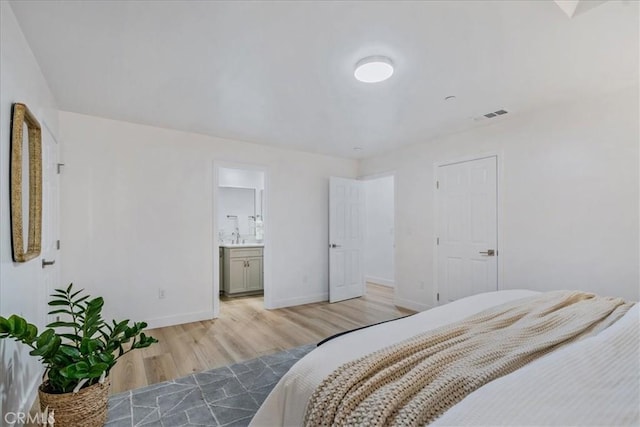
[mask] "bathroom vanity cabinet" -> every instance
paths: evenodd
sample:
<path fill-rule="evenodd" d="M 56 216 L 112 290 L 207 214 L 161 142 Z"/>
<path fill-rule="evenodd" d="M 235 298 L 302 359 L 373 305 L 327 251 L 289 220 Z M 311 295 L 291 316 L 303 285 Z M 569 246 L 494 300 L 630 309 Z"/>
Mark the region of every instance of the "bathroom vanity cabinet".
<path fill-rule="evenodd" d="M 244 246 L 240 247 L 228 247 L 224 246 L 222 256 L 222 289 L 224 294 L 229 296 L 254 294 L 263 292 L 263 247 L 253 247 Z"/>

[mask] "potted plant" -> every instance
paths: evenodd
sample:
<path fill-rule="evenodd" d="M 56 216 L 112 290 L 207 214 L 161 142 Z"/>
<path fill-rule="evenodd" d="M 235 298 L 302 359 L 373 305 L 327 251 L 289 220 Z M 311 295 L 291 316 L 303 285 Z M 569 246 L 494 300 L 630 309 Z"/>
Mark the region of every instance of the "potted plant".
<path fill-rule="evenodd" d="M 65 426 L 101 426 L 106 422 L 109 385 L 108 374 L 119 358 L 132 350 L 147 347 L 159 341 L 141 332 L 148 326 L 145 322 L 137 322 L 130 325 L 129 320 L 106 322 L 102 319 L 101 313 L 104 302 L 102 297 L 92 298 L 83 294 L 83 290 L 75 291 L 72 284 L 65 289 L 56 289 L 49 304 L 53 308 L 48 314 L 57 316 L 57 320 L 47 325 L 47 329 L 39 334 L 37 327 L 19 316 L 13 315 L 8 318 L 0 317 L 0 338 L 11 338 L 32 348 L 29 354 L 40 358 L 45 367 L 42 383 L 39 388 L 40 409 L 54 414 L 56 425 Z"/>

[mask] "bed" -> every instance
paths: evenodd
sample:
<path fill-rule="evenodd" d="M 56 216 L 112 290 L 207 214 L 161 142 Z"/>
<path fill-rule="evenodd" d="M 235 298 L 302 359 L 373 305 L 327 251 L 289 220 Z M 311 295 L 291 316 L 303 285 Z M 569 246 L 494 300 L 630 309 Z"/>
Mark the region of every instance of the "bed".
<path fill-rule="evenodd" d="M 600 330 L 593 329 L 588 335 L 557 348 L 507 374 L 486 383 L 431 420 L 431 425 L 640 425 L 640 314 L 637 304 L 630 303 L 615 321 Z M 475 295 L 404 318 L 363 329 L 331 339 L 315 349 L 292 367 L 279 382 L 261 406 L 251 422 L 252 426 L 304 426 L 307 407 L 330 375 L 346 364 L 406 341 L 426 331 L 437 331 L 476 314 L 543 295 L 537 292 L 525 290 L 510 290 Z"/>

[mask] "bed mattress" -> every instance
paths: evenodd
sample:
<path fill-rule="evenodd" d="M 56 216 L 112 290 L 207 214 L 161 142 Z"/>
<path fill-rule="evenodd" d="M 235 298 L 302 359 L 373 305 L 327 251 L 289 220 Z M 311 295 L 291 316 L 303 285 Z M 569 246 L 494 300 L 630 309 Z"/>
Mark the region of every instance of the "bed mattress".
<path fill-rule="evenodd" d="M 435 421 L 433 425 L 636 425 L 640 423 L 638 408 L 640 402 L 639 315 L 637 304 L 621 320 L 597 335 L 566 346 L 514 372 L 484 386 L 468 396 Z M 321 382 L 342 364 L 421 333 L 462 319 L 496 305 L 539 294 L 529 290 L 510 290 L 480 294 L 466 298 L 408 317 L 350 333 L 330 340 L 300 360 L 279 382 L 260 408 L 252 421 L 252 426 L 300 426 L 304 424 L 305 411 L 310 397 Z"/>

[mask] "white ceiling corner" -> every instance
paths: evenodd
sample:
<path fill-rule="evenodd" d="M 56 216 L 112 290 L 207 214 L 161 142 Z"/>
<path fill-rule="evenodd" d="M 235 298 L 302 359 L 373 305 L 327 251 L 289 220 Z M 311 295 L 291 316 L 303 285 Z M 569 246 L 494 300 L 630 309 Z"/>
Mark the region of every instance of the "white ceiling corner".
<path fill-rule="evenodd" d="M 566 15 L 571 18 L 594 8 L 610 0 L 554 0 L 555 2 Z"/>
<path fill-rule="evenodd" d="M 572 18 L 580 2 L 580 0 L 554 0 L 555 2 L 566 15 L 570 18 Z"/>

